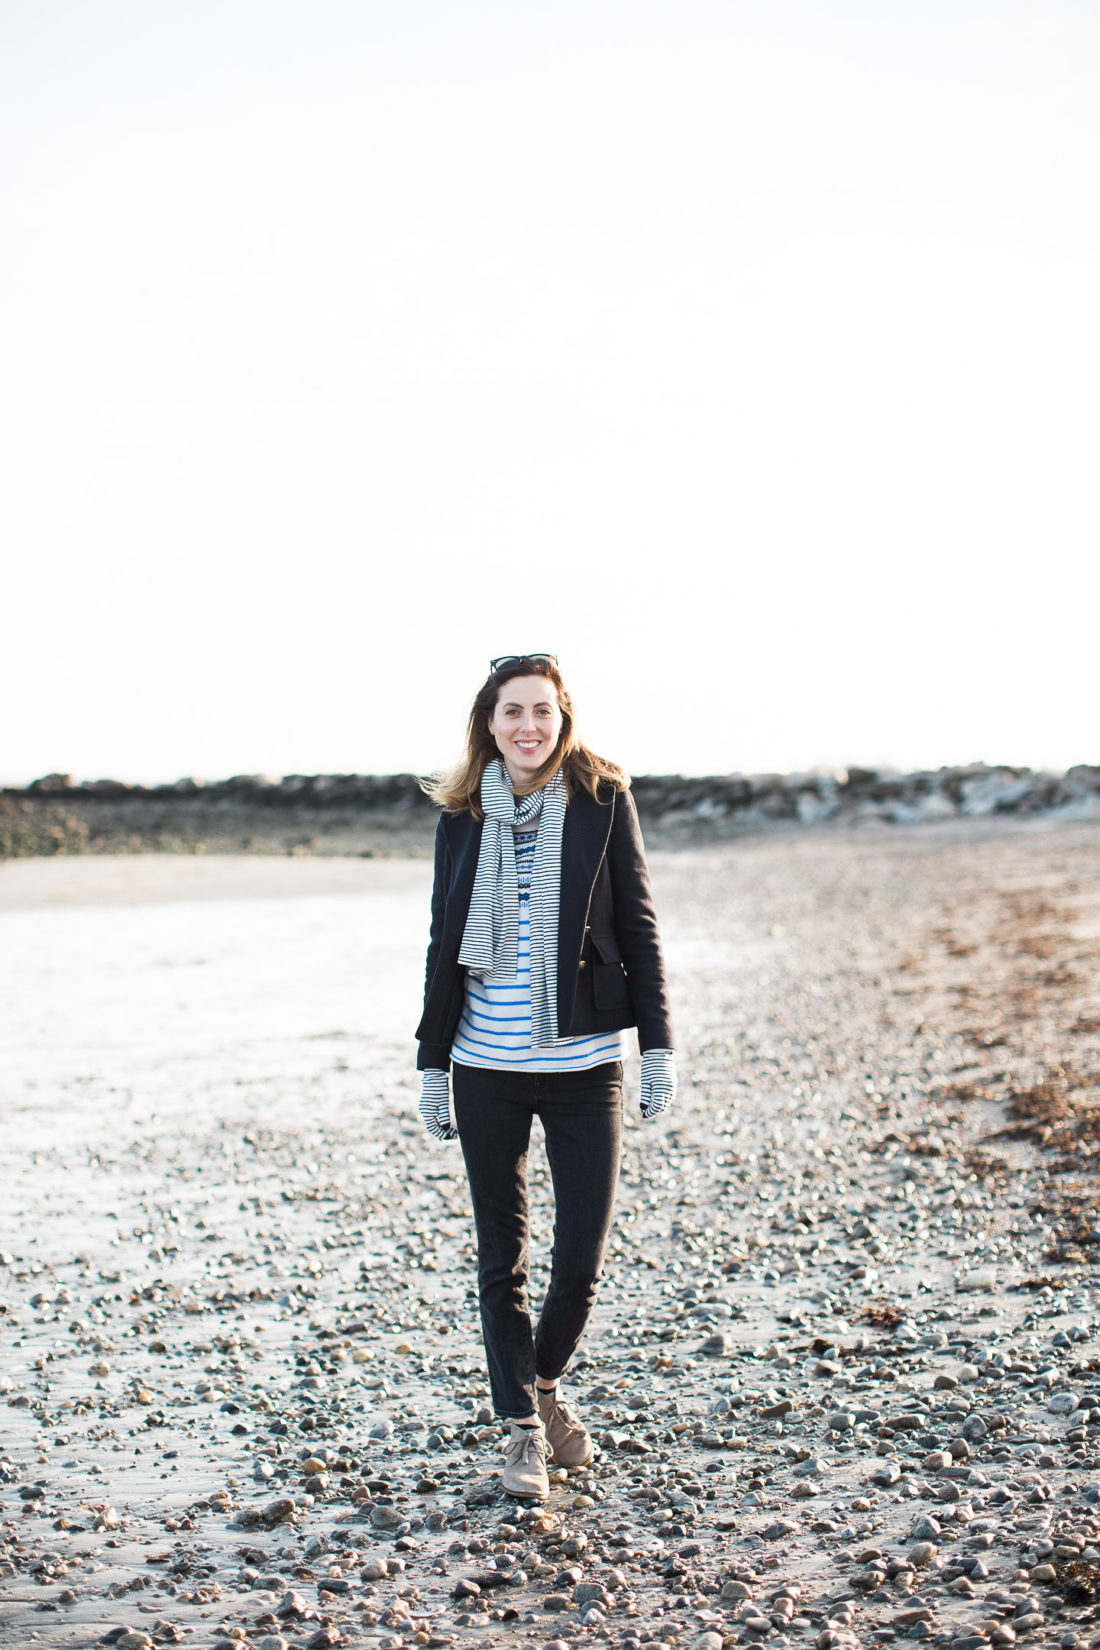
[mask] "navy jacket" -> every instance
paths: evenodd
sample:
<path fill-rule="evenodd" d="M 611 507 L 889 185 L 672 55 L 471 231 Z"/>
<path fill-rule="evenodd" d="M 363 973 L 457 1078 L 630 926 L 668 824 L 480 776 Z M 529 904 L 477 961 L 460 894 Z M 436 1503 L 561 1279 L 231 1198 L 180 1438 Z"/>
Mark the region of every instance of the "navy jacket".
<path fill-rule="evenodd" d="M 563 831 L 558 943 L 558 1027 L 560 1036 L 577 1036 L 638 1027 L 640 1050 L 674 1047 L 667 984 L 634 796 L 605 785 L 599 802 L 579 786 L 566 809 Z M 418 1069 L 449 1069 L 451 1046 L 464 1003 L 466 970 L 458 961 L 478 860 L 483 825 L 471 813 L 442 813 L 437 826 L 435 870 L 422 1018 L 415 1034 L 419 1041 Z"/>

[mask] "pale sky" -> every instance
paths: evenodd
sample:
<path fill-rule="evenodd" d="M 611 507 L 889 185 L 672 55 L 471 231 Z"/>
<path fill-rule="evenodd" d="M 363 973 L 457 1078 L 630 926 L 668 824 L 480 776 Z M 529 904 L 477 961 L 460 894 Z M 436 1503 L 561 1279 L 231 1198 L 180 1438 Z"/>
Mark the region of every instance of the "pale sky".
<path fill-rule="evenodd" d="M 425 771 L 453 760 L 489 655 L 528 648 L 558 652 L 588 742 L 635 772 L 753 772 L 856 763 L 907 768 L 982 759 L 1054 767 L 1100 758 L 1096 716 L 1100 417 L 1100 11 L 1092 0 L 818 0 L 389 0 L 5 0 L 0 6 L 0 555 L 0 784 L 57 771 L 149 781 L 244 772 Z"/>

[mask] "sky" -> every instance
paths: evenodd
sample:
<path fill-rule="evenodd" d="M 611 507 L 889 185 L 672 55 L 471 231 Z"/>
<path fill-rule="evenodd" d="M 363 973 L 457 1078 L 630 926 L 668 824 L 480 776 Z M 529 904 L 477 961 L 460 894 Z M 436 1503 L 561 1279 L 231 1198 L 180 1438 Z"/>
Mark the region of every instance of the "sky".
<path fill-rule="evenodd" d="M 554 0 L 389 0 L 1 1 L 0 62 L 0 785 L 56 771 L 145 782 L 246 773 L 433 771 L 458 757 L 469 707 L 492 655 L 528 649 L 558 653 L 586 742 L 634 772 L 762 772 L 859 765 L 917 768 L 980 760 L 1055 768 L 1100 759 L 1096 717 L 1100 412 L 1099 9 L 1089 0 Z"/>

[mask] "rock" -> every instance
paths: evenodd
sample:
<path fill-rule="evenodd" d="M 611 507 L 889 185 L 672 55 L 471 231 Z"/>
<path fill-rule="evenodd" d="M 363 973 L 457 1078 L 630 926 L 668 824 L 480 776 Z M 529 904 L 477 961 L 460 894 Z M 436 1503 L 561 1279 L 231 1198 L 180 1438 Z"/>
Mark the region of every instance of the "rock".
<path fill-rule="evenodd" d="M 789 1521 L 780 1519 L 766 1526 L 760 1533 L 765 1541 L 776 1541 L 798 1533 L 799 1526 Z"/>
<path fill-rule="evenodd" d="M 293 1499 L 289 1497 L 279 1497 L 264 1506 L 261 1512 L 261 1520 L 268 1528 L 272 1528 L 282 1523 L 292 1521 L 296 1514 L 296 1505 Z"/>
<path fill-rule="evenodd" d="M 700 1634 L 691 1641 L 690 1650 L 722 1650 L 723 1644 L 723 1639 L 721 1634 L 710 1629 Z"/>
<path fill-rule="evenodd" d="M 956 1289 L 960 1291 L 993 1291 L 997 1286 L 997 1275 L 995 1269 L 990 1267 L 978 1267 L 962 1273 L 956 1278 Z"/>
<path fill-rule="evenodd" d="M 901 1477 L 901 1470 L 897 1463 L 891 1460 L 884 1460 L 870 1475 L 871 1481 L 885 1487 L 891 1486 L 899 1481 Z"/>
<path fill-rule="evenodd" d="M 1080 1401 L 1077 1393 L 1069 1391 L 1054 1392 L 1048 1400 L 1047 1407 L 1048 1411 L 1055 1414 L 1068 1415 L 1077 1409 Z"/>
<path fill-rule="evenodd" d="M 922 1515 L 915 1521 L 911 1533 L 912 1538 L 921 1542 L 937 1541 L 942 1532 L 939 1523 L 933 1518 L 927 1515 Z"/>
<path fill-rule="evenodd" d="M 930 1540 L 919 1540 L 909 1548 L 906 1556 L 908 1563 L 916 1567 L 923 1567 L 933 1563 L 938 1553 L 938 1546 Z"/>
<path fill-rule="evenodd" d="M 335 1625 L 323 1625 L 306 1640 L 306 1650 L 331 1650 L 344 1642 L 343 1635 Z"/>

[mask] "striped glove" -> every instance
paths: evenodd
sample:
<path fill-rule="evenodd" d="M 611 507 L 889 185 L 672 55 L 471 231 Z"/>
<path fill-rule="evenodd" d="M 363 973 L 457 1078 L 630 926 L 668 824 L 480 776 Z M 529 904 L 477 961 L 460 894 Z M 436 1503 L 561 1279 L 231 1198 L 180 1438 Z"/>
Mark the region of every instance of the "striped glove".
<path fill-rule="evenodd" d="M 439 1069 L 429 1069 L 422 1072 L 422 1081 L 419 1110 L 422 1119 L 429 1133 L 438 1140 L 447 1141 L 457 1138 L 457 1131 L 450 1121 L 450 1103 L 449 1080 L 446 1072 Z"/>
<path fill-rule="evenodd" d="M 676 1095 L 677 1081 L 674 1050 L 653 1049 L 643 1052 L 641 1062 L 641 1094 L 640 1098 L 642 1117 L 647 1121 L 657 1117 L 671 1105 Z"/>

